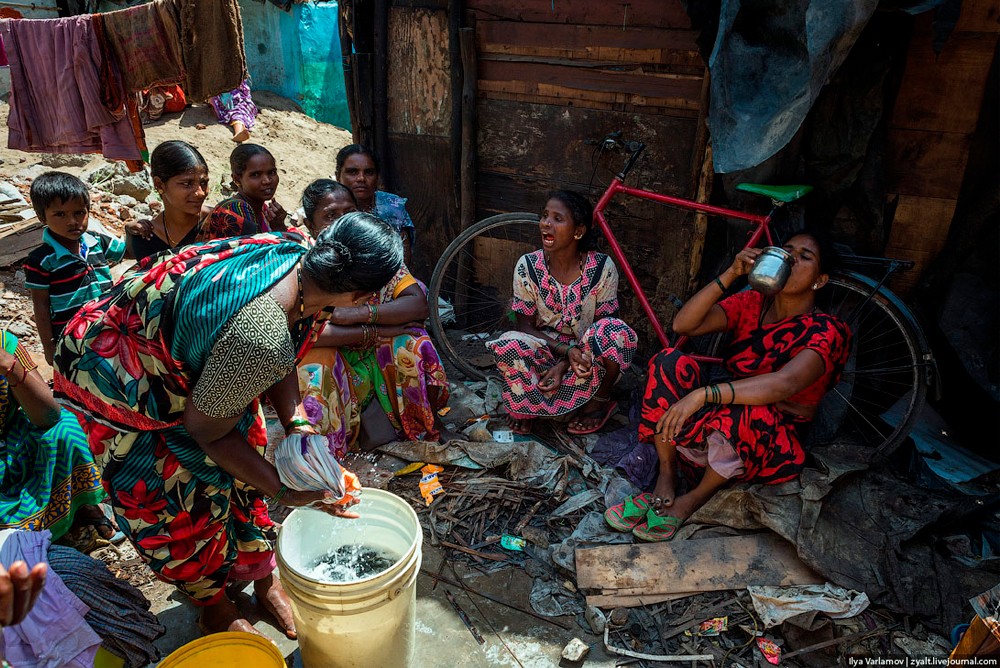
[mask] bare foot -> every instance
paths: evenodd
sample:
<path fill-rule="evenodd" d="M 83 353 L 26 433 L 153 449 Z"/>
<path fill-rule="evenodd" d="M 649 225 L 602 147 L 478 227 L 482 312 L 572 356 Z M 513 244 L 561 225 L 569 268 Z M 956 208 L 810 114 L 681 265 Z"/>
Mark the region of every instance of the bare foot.
<path fill-rule="evenodd" d="M 283 629 L 287 637 L 297 639 L 297 634 L 290 601 L 280 582 L 273 574 L 254 582 L 254 591 L 260 605 L 275 618 Z"/>
<path fill-rule="evenodd" d="M 226 597 L 222 597 L 221 601 L 203 608 L 199 621 L 199 626 L 204 635 L 228 631 L 251 633 L 261 635 L 252 625 L 249 621 L 241 616 L 234 603 Z"/>
<path fill-rule="evenodd" d="M 73 523 L 74 527 L 89 525 L 93 526 L 99 537 L 109 541 L 115 535 L 117 530 L 112 522 L 107 517 L 99 506 L 95 505 L 85 505 L 78 508 Z"/>
<path fill-rule="evenodd" d="M 531 433 L 533 420 L 532 418 L 517 418 L 509 417 L 508 421 L 513 432 L 522 435 L 526 435 Z"/>
<path fill-rule="evenodd" d="M 608 397 L 595 397 L 582 406 L 576 416 L 570 423 L 571 433 L 592 433 L 600 429 L 617 407 L 611 403 Z"/>
<path fill-rule="evenodd" d="M 689 493 L 678 497 L 669 504 L 653 505 L 654 512 L 662 516 L 670 516 L 685 520 L 689 518 L 701 504 L 694 495 Z"/>
<path fill-rule="evenodd" d="M 676 484 L 675 475 L 673 469 L 661 466 L 657 481 L 653 491 L 653 495 L 654 499 L 653 504 L 657 509 L 662 508 L 669 508 L 674 504 L 675 498 L 675 488 Z"/>
<path fill-rule="evenodd" d="M 242 143 L 246 141 L 250 138 L 250 133 L 241 121 L 234 121 L 230 124 L 233 132 L 232 141 L 238 143 Z"/>

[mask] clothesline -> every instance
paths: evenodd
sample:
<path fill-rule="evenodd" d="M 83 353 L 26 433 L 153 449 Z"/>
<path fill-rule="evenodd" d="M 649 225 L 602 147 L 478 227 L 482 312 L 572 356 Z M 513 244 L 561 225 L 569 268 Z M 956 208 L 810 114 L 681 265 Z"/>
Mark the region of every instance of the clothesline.
<path fill-rule="evenodd" d="M 11 72 L 10 112 L 8 118 L 8 148 L 31 152 L 60 153 L 102 153 L 106 158 L 126 161 L 131 171 L 138 171 L 149 157 L 138 109 L 138 93 L 160 84 L 181 84 L 190 99 L 201 100 L 238 87 L 247 77 L 241 16 L 237 0 L 220 0 L 208 3 L 197 0 L 155 0 L 149 3 L 111 12 L 54 19 L 0 19 L 0 65 L 5 56 Z"/>

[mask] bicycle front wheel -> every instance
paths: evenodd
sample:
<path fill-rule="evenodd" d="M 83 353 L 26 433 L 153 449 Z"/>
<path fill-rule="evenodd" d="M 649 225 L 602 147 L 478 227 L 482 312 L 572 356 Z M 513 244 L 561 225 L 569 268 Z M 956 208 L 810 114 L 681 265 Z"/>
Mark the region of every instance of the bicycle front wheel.
<path fill-rule="evenodd" d="M 847 439 L 872 448 L 874 459 L 889 456 L 906 439 L 924 403 L 933 368 L 933 358 L 921 329 L 912 313 L 897 297 L 884 288 L 876 290 L 876 284 L 869 278 L 853 272 L 840 272 L 831 276 L 829 284 L 821 291 L 817 301 L 821 309 L 842 319 L 850 326 L 852 333 L 851 354 L 841 380 L 824 398 L 812 428 L 812 439 L 817 442 Z"/>
<path fill-rule="evenodd" d="M 530 213 L 511 213 L 493 216 L 480 221 L 464 231 L 447 247 L 435 267 L 428 289 L 430 332 L 440 353 L 470 380 L 483 380 L 495 367 L 495 361 L 484 343 L 502 333 L 515 328 L 516 318 L 511 309 L 513 270 L 518 258 L 539 248 L 539 215 Z"/>

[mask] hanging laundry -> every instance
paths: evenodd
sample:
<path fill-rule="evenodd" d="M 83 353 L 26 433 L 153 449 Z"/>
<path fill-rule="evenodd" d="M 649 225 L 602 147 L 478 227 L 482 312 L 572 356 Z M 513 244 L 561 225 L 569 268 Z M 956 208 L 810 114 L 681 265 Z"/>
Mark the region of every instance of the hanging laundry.
<path fill-rule="evenodd" d="M 202 101 L 218 94 L 236 89 L 249 77 L 246 63 L 241 15 L 237 0 L 218 0 L 210 3 L 199 0 L 176 0 L 180 9 L 182 51 L 188 80 L 182 86 L 189 100 Z M 157 0 L 163 2 L 173 0 Z"/>
<path fill-rule="evenodd" d="M 8 148 L 31 152 L 64 153 L 103 153 L 106 158 L 135 161 L 142 158 L 132 116 L 124 104 L 111 111 L 102 103 L 101 52 L 90 15 L 67 18 L 36 20 L 0 20 L 0 32 L 10 64 L 11 86 L 8 122 Z"/>
<path fill-rule="evenodd" d="M 182 83 L 186 77 L 180 41 L 180 23 L 179 8 L 176 2 L 172 0 L 150 3 L 112 12 L 93 15 L 96 31 L 102 46 L 102 54 L 105 61 L 112 59 L 118 64 L 124 89 L 128 92 L 136 92 L 150 89 L 156 86 Z"/>

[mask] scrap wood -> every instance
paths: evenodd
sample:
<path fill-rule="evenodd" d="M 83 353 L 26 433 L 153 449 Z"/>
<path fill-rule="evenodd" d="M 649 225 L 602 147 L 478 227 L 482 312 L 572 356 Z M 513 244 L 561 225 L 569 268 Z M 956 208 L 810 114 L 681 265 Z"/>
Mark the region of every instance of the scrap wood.
<path fill-rule="evenodd" d="M 687 613 L 679 619 L 672 621 L 672 629 L 662 635 L 663 640 L 668 640 L 682 633 L 696 623 L 710 617 L 716 613 L 726 609 L 738 602 L 738 597 L 734 596 L 714 605 Z"/>
<path fill-rule="evenodd" d="M 41 244 L 42 234 L 44 226 L 37 218 L 33 217 L 19 222 L 14 222 L 5 226 L 0 233 L 0 266 L 5 267 L 21 261 L 26 258 L 29 253 Z"/>
<path fill-rule="evenodd" d="M 455 599 L 453 595 L 449 590 L 445 589 L 445 594 L 449 602 L 458 614 L 460 619 L 480 645 L 485 644 L 485 640 L 479 632 L 474 624 Z"/>
<path fill-rule="evenodd" d="M 453 543 L 442 540 L 438 541 L 442 546 L 481 558 L 501 562 L 506 562 L 510 561 L 508 558 L 502 555 L 483 552 L 469 548 Z"/>
<path fill-rule="evenodd" d="M 713 661 L 715 657 L 711 654 L 664 655 L 654 655 L 636 652 L 629 650 L 613 646 L 610 642 L 609 634 L 611 630 L 606 626 L 604 633 L 604 644 L 606 649 L 615 654 L 643 660 L 663 662 Z"/>
<path fill-rule="evenodd" d="M 741 589 L 758 584 L 781 585 L 821 583 L 825 581 L 800 562 L 793 545 L 773 533 L 757 534 L 645 544 L 614 545 L 576 549 L 577 585 L 582 589 L 606 591 L 612 589 L 622 596 L 664 594 Z"/>
<path fill-rule="evenodd" d="M 661 594 L 632 595 L 626 596 L 616 595 L 594 594 L 586 596 L 586 604 L 600 608 L 607 608 L 620 607 L 625 608 L 638 607 L 644 604 L 650 605 L 667 602 L 697 594 L 699 592 L 687 592 L 683 593 Z"/>
<path fill-rule="evenodd" d="M 806 654 L 828 647 L 835 646 L 844 643 L 876 636 L 884 635 L 891 630 L 881 626 L 879 626 L 874 629 L 868 629 L 848 635 L 814 644 L 794 651 L 782 654 L 782 661 L 799 655 Z"/>

